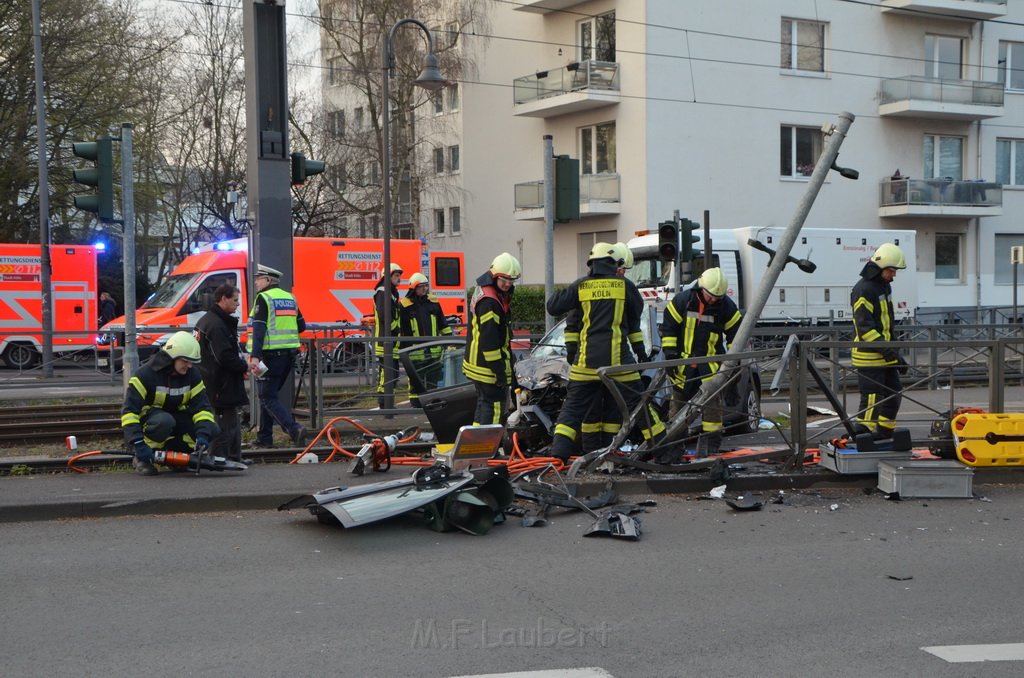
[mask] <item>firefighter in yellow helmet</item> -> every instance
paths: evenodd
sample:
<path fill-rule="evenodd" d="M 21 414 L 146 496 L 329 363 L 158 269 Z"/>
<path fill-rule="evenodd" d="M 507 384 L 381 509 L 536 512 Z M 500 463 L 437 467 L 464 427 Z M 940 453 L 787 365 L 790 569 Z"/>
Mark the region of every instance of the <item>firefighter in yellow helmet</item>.
<path fill-rule="evenodd" d="M 452 335 L 452 330 L 447 321 L 437 297 L 429 293 L 429 279 L 421 273 L 417 272 L 410 276 L 407 294 L 399 300 L 399 312 L 400 336 L 405 337 L 434 338 Z M 437 387 L 443 372 L 442 358 L 445 351 L 442 346 L 412 350 L 410 357 L 417 373 L 423 382 L 425 389 L 429 390 Z M 419 407 L 419 401 L 416 394 L 410 392 L 410 400 L 413 405 Z M 403 342 L 399 347 L 404 348 L 424 343 Z"/>
<path fill-rule="evenodd" d="M 521 263 L 512 255 L 506 252 L 494 258 L 488 270 L 476 279 L 477 287 L 470 301 L 466 350 L 463 365 L 464 375 L 475 384 L 477 395 L 477 403 L 474 418 L 474 425 L 503 423 L 507 412 L 510 388 L 515 384 L 511 346 L 512 333 L 510 324 L 511 304 L 515 282 L 522 273 Z"/>
<path fill-rule="evenodd" d="M 852 364 L 857 369 L 860 404 L 857 419 L 858 432 L 869 432 L 877 439 L 891 438 L 902 397 L 901 390 L 900 372 L 906 370 L 906 364 L 896 348 L 873 348 L 872 342 L 893 342 L 895 321 L 891 284 L 898 270 L 906 268 L 906 259 L 901 249 L 893 243 L 883 243 L 863 268 L 851 294 L 856 344 L 852 350 Z"/>
<path fill-rule="evenodd" d="M 570 365 L 570 380 L 567 396 L 556 423 L 551 451 L 552 456 L 566 461 L 575 450 L 582 421 L 591 403 L 607 396 L 607 388 L 598 376 L 598 367 L 630 365 L 648 361 L 640 325 L 643 308 L 642 298 L 634 283 L 618 274 L 624 260 L 614 244 L 599 242 L 593 246 L 588 259 L 589 274 L 575 281 L 565 289 L 555 293 L 547 302 L 547 311 L 553 315 L 568 314 L 574 329 L 578 348 Z M 641 375 L 637 369 L 612 374 L 612 378 L 619 384 L 628 408 L 632 410 L 641 397 Z M 621 426 L 621 413 L 615 408 L 602 414 L 602 433 L 613 435 Z M 641 431 L 645 439 L 650 439 L 663 430 L 662 422 L 644 418 Z"/>
<path fill-rule="evenodd" d="M 738 331 L 742 316 L 735 303 L 727 294 L 728 282 L 722 270 L 715 266 L 704 271 L 696 283 L 681 290 L 666 307 L 661 327 L 662 346 L 666 359 L 673 360 L 724 354 Z M 675 368 L 671 376 L 673 384 L 673 412 L 697 394 L 703 381 L 711 378 L 720 368 L 719 361 L 700 364 L 685 364 Z M 720 394 L 709 399 L 702 413 L 702 434 L 698 441 L 696 457 L 705 457 L 720 451 L 724 428 L 722 398 Z"/>
<path fill-rule="evenodd" d="M 403 270 L 397 263 L 391 262 L 389 274 L 385 275 L 383 270 L 380 271 L 380 278 L 374 289 L 374 337 L 381 337 L 385 335 L 385 324 L 389 329 L 389 337 L 400 337 L 399 307 L 399 296 L 398 287 L 400 283 Z M 384 396 L 387 379 L 398 380 L 399 360 L 395 355 L 397 348 L 392 352 L 392 363 L 389 370 L 384 364 L 385 348 L 383 342 L 376 342 L 375 347 L 375 354 L 379 365 L 376 391 L 378 395 L 378 404 L 381 409 L 385 408 L 386 404 Z M 384 301 L 387 294 L 391 294 L 390 313 L 390 321 L 385 321 Z"/>
<path fill-rule="evenodd" d="M 171 335 L 162 348 L 134 373 L 129 382 L 123 402 L 121 422 L 125 441 L 134 454 L 134 466 L 140 475 L 157 475 L 154 465 L 155 449 L 190 452 L 197 448 L 207 448 L 211 440 L 220 432 L 197 364 L 201 358 L 200 345 L 190 332 L 179 331 Z"/>

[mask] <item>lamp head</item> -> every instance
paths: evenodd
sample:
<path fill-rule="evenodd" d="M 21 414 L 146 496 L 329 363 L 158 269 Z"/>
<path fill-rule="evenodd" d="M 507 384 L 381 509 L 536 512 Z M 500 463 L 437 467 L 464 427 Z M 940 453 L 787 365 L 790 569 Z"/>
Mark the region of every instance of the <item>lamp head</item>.
<path fill-rule="evenodd" d="M 429 91 L 437 91 L 449 84 L 440 71 L 438 65 L 438 59 L 434 53 L 427 54 L 424 67 L 420 74 L 414 82 L 414 84 Z"/>

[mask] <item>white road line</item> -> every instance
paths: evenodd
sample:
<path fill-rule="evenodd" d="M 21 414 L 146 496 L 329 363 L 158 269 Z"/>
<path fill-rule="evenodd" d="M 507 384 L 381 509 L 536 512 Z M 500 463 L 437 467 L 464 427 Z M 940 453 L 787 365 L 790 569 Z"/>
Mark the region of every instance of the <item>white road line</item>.
<path fill-rule="evenodd" d="M 481 674 L 457 676 L 451 678 L 614 678 L 609 672 L 597 667 L 588 667 L 576 669 L 557 669 L 534 671 L 493 674 Z"/>
<path fill-rule="evenodd" d="M 960 663 L 994 661 L 1024 661 L 1024 643 L 1014 643 L 1012 644 L 989 644 L 940 646 L 922 647 L 921 649 L 938 657 L 950 663 Z"/>

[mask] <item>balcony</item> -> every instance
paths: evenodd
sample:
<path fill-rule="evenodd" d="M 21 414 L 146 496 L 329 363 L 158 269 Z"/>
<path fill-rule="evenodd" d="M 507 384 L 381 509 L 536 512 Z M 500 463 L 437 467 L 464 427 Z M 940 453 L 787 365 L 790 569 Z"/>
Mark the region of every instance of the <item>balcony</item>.
<path fill-rule="evenodd" d="M 988 20 L 1007 16 L 1007 0 L 881 0 L 880 5 L 883 12 L 890 12 L 902 10 L 909 10 L 920 13 L 921 19 L 929 19 L 931 15 L 936 14 L 972 20 Z"/>
<path fill-rule="evenodd" d="M 996 216 L 1002 215 L 1002 184 L 982 181 L 955 181 L 943 179 L 898 179 L 886 178 L 880 184 L 880 217 L 916 217 L 961 218 Z"/>
<path fill-rule="evenodd" d="M 514 9 L 520 11 L 545 14 L 554 11 L 563 10 L 581 4 L 588 0 L 522 0 Z"/>
<path fill-rule="evenodd" d="M 619 71 L 617 63 L 588 60 L 518 78 L 514 82 L 514 115 L 546 118 L 618 104 L 620 97 Z"/>
<path fill-rule="evenodd" d="M 1004 86 L 997 82 L 939 79 L 920 76 L 908 76 L 882 80 L 879 95 L 879 116 L 888 117 L 939 119 L 972 121 L 1003 116 L 1005 95 Z"/>
<path fill-rule="evenodd" d="M 580 217 L 619 214 L 621 210 L 620 193 L 620 175 L 612 173 L 604 174 L 586 174 L 580 176 Z M 514 217 L 518 220 L 543 220 L 545 203 L 544 181 L 532 181 L 514 185 L 515 197 Z"/>

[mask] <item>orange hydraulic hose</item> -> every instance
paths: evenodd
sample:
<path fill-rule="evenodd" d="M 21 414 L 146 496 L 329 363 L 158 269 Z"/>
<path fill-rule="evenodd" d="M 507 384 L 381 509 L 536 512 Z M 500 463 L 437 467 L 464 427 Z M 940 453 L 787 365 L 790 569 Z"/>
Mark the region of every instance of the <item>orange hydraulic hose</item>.
<path fill-rule="evenodd" d="M 74 465 L 76 461 L 89 457 L 109 453 L 101 450 L 95 450 L 77 454 L 70 458 L 67 463 L 67 467 L 72 471 L 76 473 L 89 473 L 89 470 L 78 467 Z M 117 454 L 122 454 L 125 456 L 134 456 L 129 453 L 114 453 Z"/>

